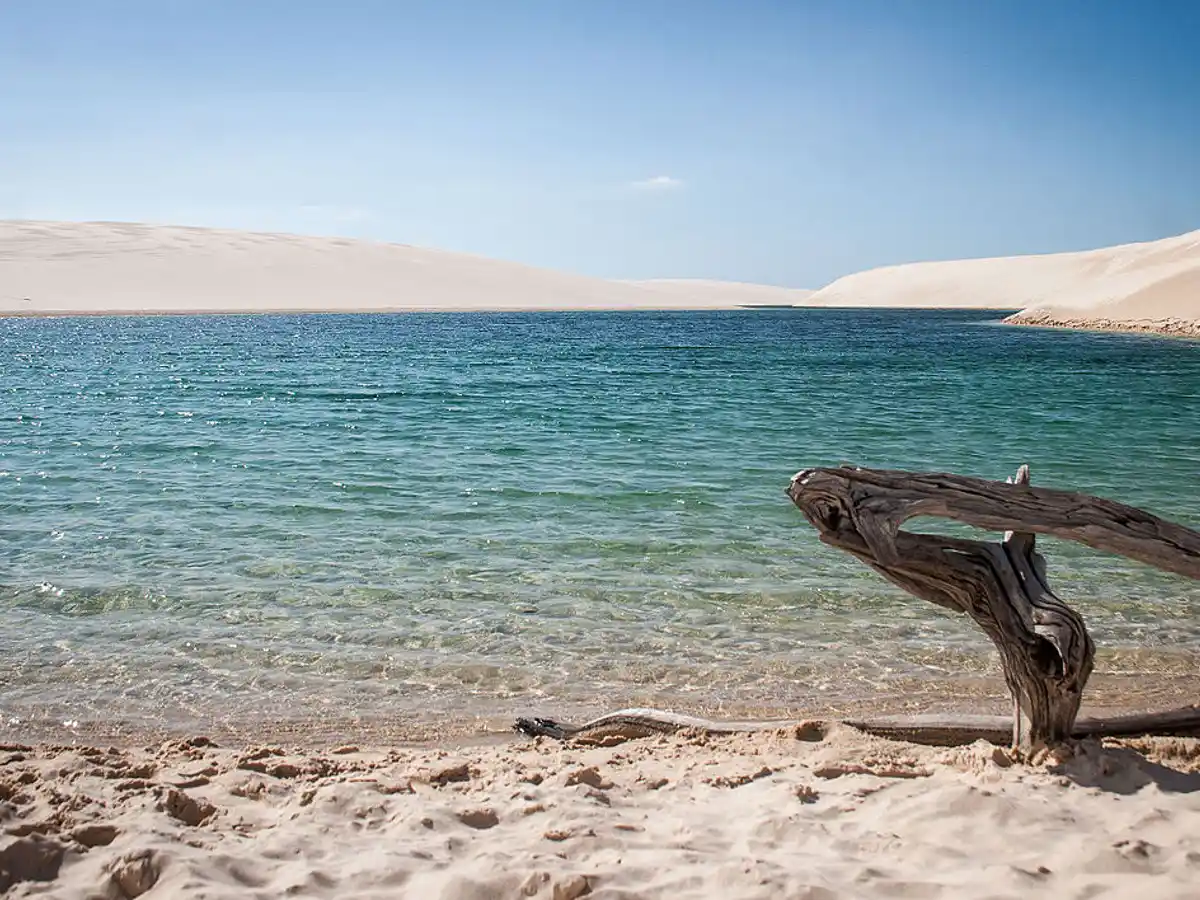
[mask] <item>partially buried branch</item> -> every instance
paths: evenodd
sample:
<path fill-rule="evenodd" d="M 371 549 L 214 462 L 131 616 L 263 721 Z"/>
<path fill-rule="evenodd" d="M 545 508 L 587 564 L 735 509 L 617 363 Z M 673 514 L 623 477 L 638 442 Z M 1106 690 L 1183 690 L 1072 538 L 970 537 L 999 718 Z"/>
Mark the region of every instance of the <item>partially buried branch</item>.
<path fill-rule="evenodd" d="M 1081 617 L 1053 594 L 1046 581 L 1044 560 L 1035 550 L 1036 533 L 1066 538 L 1195 578 L 1200 578 L 1200 534 L 1129 506 L 1081 494 L 1029 486 L 1029 467 L 1024 466 L 1006 484 L 955 475 L 852 468 L 814 468 L 797 473 L 787 490 L 790 497 L 819 532 L 821 541 L 850 553 L 911 594 L 971 617 L 998 648 L 1006 681 L 1014 700 L 1014 744 L 1028 748 L 1060 742 L 1071 737 L 1085 684 L 1092 670 L 1094 646 Z M 917 515 L 950 518 L 981 528 L 1007 532 L 1000 543 L 902 531 L 901 524 Z"/>

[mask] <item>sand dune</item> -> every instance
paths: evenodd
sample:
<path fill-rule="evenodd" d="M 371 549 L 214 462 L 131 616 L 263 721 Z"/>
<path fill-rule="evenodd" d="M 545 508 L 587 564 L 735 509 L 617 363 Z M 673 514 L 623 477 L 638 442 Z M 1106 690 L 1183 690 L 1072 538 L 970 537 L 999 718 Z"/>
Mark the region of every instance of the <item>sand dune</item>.
<path fill-rule="evenodd" d="M 1026 309 L 1006 319 L 1009 323 L 1041 326 L 1151 332 L 1200 337 L 1200 263 L 1194 261 L 1190 266 L 1165 275 L 1122 296 L 1118 295 L 1101 302 L 1082 307 L 1055 302 Z"/>
<path fill-rule="evenodd" d="M 122 223 L 65 223 L 0 221 L 0 313 L 43 314 L 118 312 L 182 312 L 625 309 L 722 309 L 752 306 L 969 308 L 1020 310 L 1016 323 L 1148 330 L 1200 335 L 1200 231 L 1158 241 L 1074 253 L 906 264 L 851 274 L 816 292 L 755 284 L 685 279 L 609 281 L 445 251 L 345 239 Z"/>
<path fill-rule="evenodd" d="M 222 749 L 198 738 L 141 750 L 76 746 L 0 746 L 0 888 L 16 897 L 176 898 L 383 897 L 419 900 L 703 898 L 939 898 L 1094 897 L 1193 898 L 1200 875 L 1200 745 L 1195 739 L 1081 746 L 1068 758 L 1014 764 L 1007 752 L 985 743 L 945 750 L 886 742 L 841 727 L 822 737 L 803 730 L 723 738 L 676 736 L 592 749 L 511 738 L 496 746 L 444 750 L 270 747 Z"/>
<path fill-rule="evenodd" d="M 1106 320 L 1113 324 L 1168 326 L 1173 322 L 1200 324 L 1200 230 L 1174 238 L 1074 253 L 909 264 L 876 269 L 847 276 L 814 293 L 806 302 L 815 306 L 996 308 L 1022 310 L 1022 316 L 1012 321 L 1048 324 L 1058 320 L 1094 325 Z"/>
<path fill-rule="evenodd" d="M 380 311 L 398 310 L 675 309 L 732 308 L 746 302 L 746 286 L 704 282 L 694 288 L 677 282 L 662 286 L 601 280 L 468 255 L 401 245 L 331 238 L 122 223 L 67 223 L 0 221 L 0 313 L 48 314 L 115 312 Z"/>

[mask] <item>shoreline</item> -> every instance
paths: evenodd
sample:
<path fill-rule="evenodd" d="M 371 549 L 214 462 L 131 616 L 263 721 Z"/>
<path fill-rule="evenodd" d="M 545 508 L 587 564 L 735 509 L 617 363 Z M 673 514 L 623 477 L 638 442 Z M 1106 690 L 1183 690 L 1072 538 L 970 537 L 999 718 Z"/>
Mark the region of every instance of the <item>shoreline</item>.
<path fill-rule="evenodd" d="M 1173 318 L 1134 320 L 1119 320 L 1102 317 L 1079 316 L 1075 317 L 1035 311 L 1028 311 L 1009 316 L 1002 320 L 1003 325 L 1060 330 L 1073 330 L 1193 339 L 1200 339 L 1200 320 Z"/>
<path fill-rule="evenodd" d="M 749 308 L 731 305 L 726 307 L 674 307 L 670 306 L 576 307 L 515 306 L 511 307 L 445 307 L 347 308 L 275 308 L 245 309 L 199 308 L 182 310 L 162 309 L 138 310 L 79 310 L 26 312 L 18 311 L 0 311 L 0 319 L 133 318 L 240 317 L 273 316 L 356 316 L 379 315 L 384 316 L 457 314 L 497 315 L 535 313 L 559 314 L 566 313 L 599 313 L 726 312 L 742 310 Z"/>
<path fill-rule="evenodd" d="M 454 314 L 495 315 L 533 313 L 561 314 L 566 313 L 682 313 L 778 311 L 798 311 L 844 313 L 848 312 L 973 313 L 1010 313 L 1014 307 L 869 307 L 789 305 L 763 305 L 731 304 L 727 306 L 565 306 L 559 307 L 537 306 L 486 307 L 470 306 L 453 307 L 339 308 L 239 308 L 149 309 L 0 311 L 0 319 L 129 318 L 293 316 L 365 315 Z"/>
<path fill-rule="evenodd" d="M 298 747 L 318 748 L 350 743 L 431 749 L 468 747 L 504 742 L 515 733 L 512 727 L 519 716 L 539 716 L 577 723 L 623 708 L 649 706 L 676 713 L 726 721 L 778 720 L 782 724 L 806 720 L 828 721 L 926 714 L 959 715 L 1009 715 L 1012 707 L 998 670 L 965 682 L 914 684 L 898 681 L 891 689 L 871 695 L 828 702 L 765 705 L 761 702 L 721 703 L 624 696 L 610 704 L 594 701 L 562 701 L 541 697 L 462 709 L 448 696 L 442 705 L 458 712 L 436 713 L 429 708 L 403 707 L 390 714 L 373 711 L 336 716 L 308 714 L 290 717 L 271 716 L 252 719 L 232 719 L 214 714 L 173 721 L 120 717 L 117 712 L 72 718 L 61 709 L 38 716 L 12 709 L 0 717 L 0 743 L 93 744 L 131 748 L 202 735 L 228 747 L 284 742 Z M 1179 673 L 1130 675 L 1100 670 L 1091 677 L 1079 717 L 1125 715 L 1170 710 L 1196 702 L 1194 676 Z"/>

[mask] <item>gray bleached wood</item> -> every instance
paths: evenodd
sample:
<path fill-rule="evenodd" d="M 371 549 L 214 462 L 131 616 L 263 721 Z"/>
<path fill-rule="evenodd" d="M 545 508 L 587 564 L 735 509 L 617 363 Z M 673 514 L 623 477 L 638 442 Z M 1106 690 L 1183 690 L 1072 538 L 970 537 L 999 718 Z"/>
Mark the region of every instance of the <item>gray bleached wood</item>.
<path fill-rule="evenodd" d="M 971 617 L 998 648 L 1007 685 L 1014 698 L 1014 744 L 1027 749 L 1060 742 L 1072 737 L 1084 686 L 1091 672 L 1094 647 L 1081 617 L 1053 594 L 1046 581 L 1044 559 L 1035 551 L 1035 533 L 1051 534 L 1135 559 L 1166 570 L 1200 579 L 1200 534 L 1129 506 L 1081 494 L 1029 486 L 1028 467 L 1022 466 L 1015 479 L 1002 483 L 955 475 L 837 467 L 803 470 L 793 478 L 787 493 L 818 531 L 823 542 L 846 551 L 913 595 Z M 951 518 L 976 527 L 1006 532 L 1003 542 L 995 543 L 902 531 L 899 526 L 916 515 Z"/>
<path fill-rule="evenodd" d="M 819 501 L 822 493 L 843 491 L 860 511 L 869 514 L 864 537 L 880 537 L 873 544 L 887 563 L 889 548 L 886 533 L 894 533 L 904 521 L 918 516 L 947 517 L 981 529 L 1004 532 L 1010 530 L 1053 535 L 1124 556 L 1178 574 L 1200 580 L 1200 533 L 1119 502 L 1061 490 L 992 481 L 952 474 L 866 469 L 845 466 L 804 470 L 793 477 L 788 493 L 801 509 Z"/>
<path fill-rule="evenodd" d="M 771 731 L 791 731 L 801 740 L 821 740 L 833 726 L 844 725 L 884 738 L 938 746 L 956 746 L 983 740 L 999 744 L 1005 741 L 1012 732 L 1012 720 L 1005 716 L 921 714 L 869 717 L 844 720 L 812 719 L 744 721 L 717 721 L 654 709 L 635 708 L 615 711 L 577 725 L 544 718 L 519 718 L 514 729 L 529 736 L 588 742 L 606 742 L 687 731 L 718 735 Z M 1077 719 L 1072 737 L 1200 736 L 1200 707 L 1190 706 L 1169 711 L 1121 716 Z"/>

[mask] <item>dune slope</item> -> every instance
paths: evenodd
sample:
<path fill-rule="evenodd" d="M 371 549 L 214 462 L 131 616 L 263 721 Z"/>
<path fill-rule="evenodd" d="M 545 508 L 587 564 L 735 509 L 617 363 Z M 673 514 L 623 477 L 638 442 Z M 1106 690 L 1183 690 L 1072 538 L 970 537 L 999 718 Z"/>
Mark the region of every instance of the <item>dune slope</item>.
<path fill-rule="evenodd" d="M 810 296 L 808 303 L 815 306 L 995 308 L 1023 310 L 1011 321 L 1053 324 L 1058 322 L 1093 323 L 1168 325 L 1172 322 L 1200 323 L 1200 231 L 1162 240 L 1072 253 L 908 264 L 865 271 L 842 278 Z"/>
<path fill-rule="evenodd" d="M 717 283 L 707 283 L 702 290 L 608 281 L 467 255 L 408 246 L 343 239 L 141 224 L 4 221 L 0 223 L 0 313 L 49 314 L 131 312 L 341 311 L 733 308 L 745 302 L 743 285 L 726 291 Z"/>
<path fill-rule="evenodd" d="M 1006 320 L 1014 323 L 1142 330 L 1200 335 L 1200 231 L 1162 240 L 1073 253 L 904 264 L 844 276 L 817 292 L 763 285 L 693 279 L 610 281 L 445 251 L 347 239 L 138 224 L 0 221 L 0 314 L 164 313 L 179 312 L 629 309 L 723 309 L 759 306 L 970 308 L 1022 311 Z"/>

